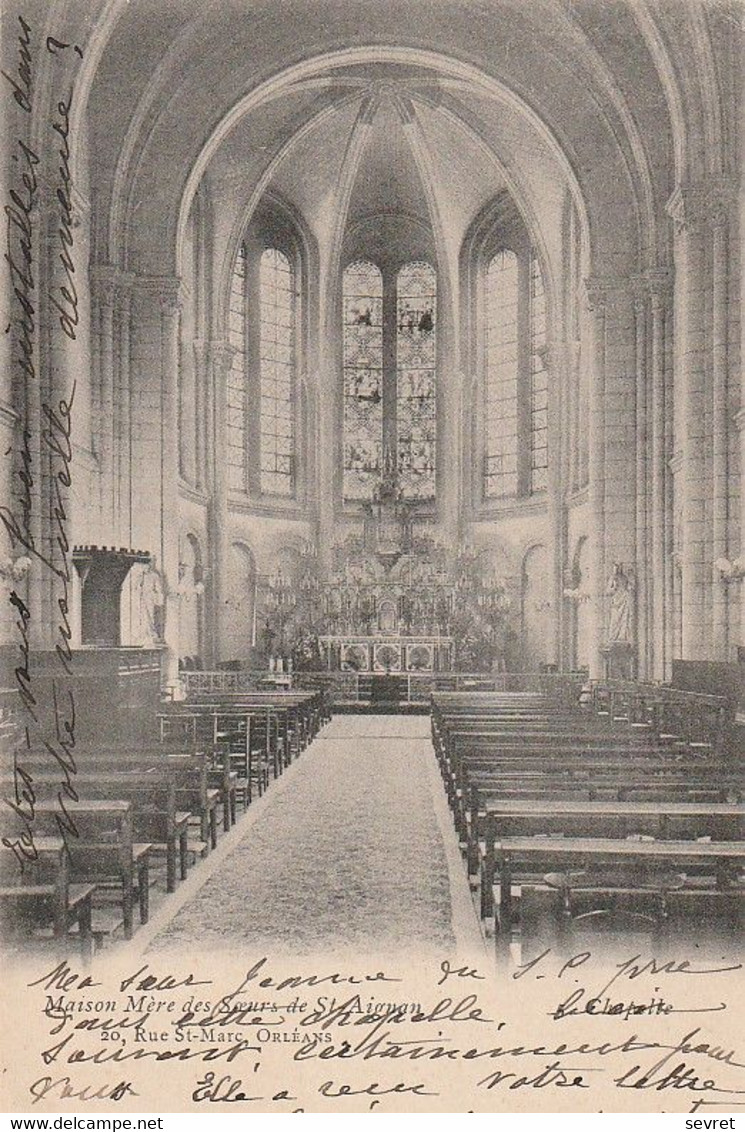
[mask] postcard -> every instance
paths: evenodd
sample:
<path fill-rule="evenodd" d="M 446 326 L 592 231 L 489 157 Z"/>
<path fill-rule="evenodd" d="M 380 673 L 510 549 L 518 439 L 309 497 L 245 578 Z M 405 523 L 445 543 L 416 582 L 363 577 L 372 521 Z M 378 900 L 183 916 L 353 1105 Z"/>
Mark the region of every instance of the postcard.
<path fill-rule="evenodd" d="M 745 602 L 742 341 L 742 15 L 740 0 L 413 0 L 3 0 L 2 13 L 3 232 L 0 421 L 0 751 L 2 755 L 2 1107 L 13 1114 L 111 1114 L 150 1121 L 162 1113 L 682 1113 L 720 1119 L 745 1104 L 742 973 Z"/>

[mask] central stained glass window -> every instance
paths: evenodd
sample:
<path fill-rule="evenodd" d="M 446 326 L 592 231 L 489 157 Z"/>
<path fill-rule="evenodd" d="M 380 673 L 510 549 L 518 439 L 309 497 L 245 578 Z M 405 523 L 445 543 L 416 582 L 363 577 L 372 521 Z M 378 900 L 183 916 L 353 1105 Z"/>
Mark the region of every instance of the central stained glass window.
<path fill-rule="evenodd" d="M 383 283 L 381 271 L 373 264 L 365 261 L 351 264 L 344 272 L 343 289 L 344 453 L 344 498 L 350 500 L 369 499 L 380 480 L 383 463 Z"/>
<path fill-rule="evenodd" d="M 407 263 L 394 276 L 384 277 L 377 265 L 361 260 L 347 266 L 343 278 L 343 366 L 344 400 L 343 495 L 347 501 L 363 501 L 373 497 L 383 478 L 393 470 L 399 494 L 403 499 L 425 501 L 435 498 L 436 448 L 436 271 L 426 262 Z"/>
<path fill-rule="evenodd" d="M 398 480 L 404 497 L 411 499 L 430 499 L 435 497 L 436 408 L 435 401 L 436 357 L 435 323 L 436 317 L 436 277 L 434 269 L 428 263 L 411 263 L 400 269 L 397 279 L 397 409 L 396 416 Z"/>

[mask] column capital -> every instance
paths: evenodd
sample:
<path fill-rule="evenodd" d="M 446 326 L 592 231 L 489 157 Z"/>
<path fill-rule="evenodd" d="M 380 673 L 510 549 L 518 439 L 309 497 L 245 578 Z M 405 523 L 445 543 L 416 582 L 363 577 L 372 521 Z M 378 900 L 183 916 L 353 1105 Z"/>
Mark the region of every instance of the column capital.
<path fill-rule="evenodd" d="M 374 93 L 369 95 L 363 100 L 358 113 L 356 125 L 360 127 L 371 127 L 375 118 L 379 103 L 379 97 Z"/>
<path fill-rule="evenodd" d="M 210 342 L 209 351 L 213 366 L 222 374 L 227 374 L 232 365 L 233 359 L 239 351 L 238 349 L 225 340 L 218 340 Z"/>
<path fill-rule="evenodd" d="M 131 273 L 123 271 L 113 265 L 105 264 L 96 264 L 91 269 L 91 278 L 96 296 L 102 301 L 112 306 L 117 298 L 124 305 L 128 304 L 137 277 Z"/>
<path fill-rule="evenodd" d="M 737 199 L 737 187 L 727 180 L 721 179 L 711 185 L 709 191 L 709 202 L 710 222 L 713 228 L 719 228 L 728 225 L 733 207 Z"/>
<path fill-rule="evenodd" d="M 192 346 L 195 358 L 200 363 L 204 362 L 208 355 L 210 346 L 208 339 L 196 337 L 192 341 Z"/>
<path fill-rule="evenodd" d="M 182 308 L 182 287 L 180 278 L 171 276 L 134 276 L 133 286 L 142 298 L 149 299 L 158 303 L 163 314 L 175 314 Z"/>
<path fill-rule="evenodd" d="M 4 425 L 13 428 L 21 419 L 19 415 L 13 406 L 4 402 L 0 401 L 0 425 Z"/>
<path fill-rule="evenodd" d="M 633 276 L 616 276 L 595 275 L 587 277 L 584 281 L 585 293 L 589 309 L 601 314 L 609 304 L 621 297 L 632 297 L 635 289 Z"/>
<path fill-rule="evenodd" d="M 410 99 L 394 95 L 394 104 L 400 120 L 403 127 L 416 126 L 416 116 L 413 104 Z"/>
<path fill-rule="evenodd" d="M 96 264 L 91 267 L 90 274 L 95 293 L 99 300 L 109 305 L 113 305 L 118 282 L 119 270 L 116 266 L 108 264 Z"/>
<path fill-rule="evenodd" d="M 48 190 L 48 196 L 41 202 L 39 207 L 40 225 L 39 230 L 45 240 L 56 245 L 59 239 L 60 211 L 60 204 L 57 198 L 57 182 L 46 178 L 43 182 Z M 76 233 L 84 223 L 90 220 L 91 208 L 90 200 L 80 192 L 76 185 L 70 184 L 67 190 L 68 198 L 65 203 L 65 210 L 70 212 L 67 218 L 69 222 L 69 228 Z"/>
<path fill-rule="evenodd" d="M 120 273 L 117 282 L 117 291 L 119 304 L 122 311 L 128 312 L 131 308 L 134 282 L 135 276 L 128 273 Z"/>
<path fill-rule="evenodd" d="M 556 347 L 548 343 L 547 343 L 542 346 L 536 348 L 535 352 L 540 359 L 545 369 L 550 369 L 556 353 Z"/>
<path fill-rule="evenodd" d="M 668 215 L 672 219 L 676 234 L 680 235 L 692 229 L 702 227 L 707 215 L 706 202 L 706 192 L 703 188 L 677 185 L 666 203 L 665 209 Z"/>
<path fill-rule="evenodd" d="M 598 313 L 604 313 L 608 295 L 607 290 L 602 281 L 596 277 L 590 277 L 584 280 L 585 295 L 588 307 L 591 311 Z"/>
<path fill-rule="evenodd" d="M 657 311 L 671 301 L 673 292 L 673 281 L 672 274 L 667 268 L 656 268 L 645 271 L 634 277 L 636 294 L 635 300 L 649 301 L 653 310 Z"/>
<path fill-rule="evenodd" d="M 677 185 L 666 204 L 666 212 L 674 222 L 676 234 L 699 230 L 710 225 L 714 227 L 728 223 L 731 211 L 737 195 L 737 188 L 730 179 L 720 178 L 703 184 L 689 185 Z"/>
<path fill-rule="evenodd" d="M 669 459 L 668 466 L 673 475 L 676 475 L 683 469 L 685 461 L 684 453 L 682 451 L 678 451 Z"/>
<path fill-rule="evenodd" d="M 88 217 L 91 211 L 91 205 L 90 198 L 81 192 L 78 186 L 73 183 L 71 194 L 73 208 L 77 215 L 79 220 L 85 217 Z"/>
<path fill-rule="evenodd" d="M 115 280 L 116 284 L 121 291 L 130 293 L 135 285 L 137 280 L 137 276 L 134 273 L 122 271 L 118 271 Z"/>

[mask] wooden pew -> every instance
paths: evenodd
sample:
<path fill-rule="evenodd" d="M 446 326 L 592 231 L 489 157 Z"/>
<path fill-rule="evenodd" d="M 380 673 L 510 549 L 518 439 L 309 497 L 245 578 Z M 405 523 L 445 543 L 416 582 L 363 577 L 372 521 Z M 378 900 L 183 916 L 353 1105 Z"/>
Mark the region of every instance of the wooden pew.
<path fill-rule="evenodd" d="M 590 799 L 615 798 L 621 801 L 646 791 L 664 799 L 672 792 L 673 797 L 685 797 L 695 801 L 695 796 L 704 795 L 709 799 L 739 800 L 743 793 L 743 781 L 723 767 L 702 768 L 692 763 L 684 763 L 669 767 L 621 760 L 610 766 L 602 757 L 595 761 L 580 760 L 516 762 L 500 766 L 494 762 L 463 764 L 459 788 L 449 797 L 456 827 L 460 837 L 468 843 L 468 803 L 473 791 L 496 794 L 508 790 L 519 797 L 520 790 L 541 789 L 547 793 L 581 789 Z"/>
<path fill-rule="evenodd" d="M 261 796 L 268 785 L 270 767 L 277 778 L 283 756 L 280 751 L 280 731 L 276 714 L 263 707 L 245 709 L 234 706 L 227 707 L 205 704 L 176 705 L 160 715 L 161 743 L 167 749 L 188 743 L 188 749 L 210 753 L 224 768 L 227 758 L 228 769 L 236 772 L 237 789 L 243 794 L 244 811 L 256 795 Z"/>
<path fill-rule="evenodd" d="M 67 853 L 63 837 L 34 837 L 35 859 L 21 862 L 11 850 L 4 847 L 0 853 L 0 907 L 2 911 L 3 938 L 7 943 L 16 938 L 30 938 L 35 930 L 50 928 L 57 947 L 61 948 L 71 927 L 77 926 L 82 959 L 88 962 L 93 952 L 92 918 L 92 899 L 97 887 L 93 884 L 70 884 Z"/>
<path fill-rule="evenodd" d="M 626 892 L 647 887 L 644 883 L 651 871 L 653 889 L 655 870 L 665 876 L 666 870 L 687 867 L 713 875 L 717 891 L 724 892 L 733 887 L 737 870 L 745 861 L 745 842 L 714 842 L 679 840 L 640 841 L 623 839 L 582 837 L 505 837 L 495 842 L 493 859 L 484 860 L 484 884 L 489 886 L 490 878 L 498 877 L 500 889 L 499 913 L 495 918 L 495 933 L 509 937 L 512 921 L 512 885 L 523 877 L 549 873 L 553 869 L 565 871 L 573 866 L 591 870 L 584 888 L 597 887 L 600 893 L 612 892 L 616 886 L 613 876 L 614 868 L 618 874 L 618 888 Z M 659 891 L 663 907 L 667 890 L 662 879 Z M 593 886 L 592 870 L 598 871 L 597 885 Z M 632 870 L 624 871 L 623 866 L 633 866 Z M 605 875 L 598 873 L 605 866 Z"/>
<path fill-rule="evenodd" d="M 275 716 L 280 729 L 280 745 L 284 751 L 281 761 L 283 767 L 300 753 L 315 736 L 320 728 L 323 714 L 323 696 L 321 692 L 268 692 L 252 691 L 247 692 L 222 693 L 193 696 L 187 702 L 187 707 L 192 708 L 206 704 L 215 709 L 236 708 L 242 711 L 252 711 L 263 709 Z"/>
<path fill-rule="evenodd" d="M 157 747 L 151 750 L 134 751 L 114 749 L 105 750 L 98 748 L 76 754 L 79 773 L 93 774 L 99 772 L 105 775 L 118 772 L 141 773 L 149 782 L 159 777 L 166 781 L 171 779 L 175 785 L 177 806 L 182 810 L 188 810 L 199 819 L 201 841 L 208 847 L 215 848 L 217 841 L 217 822 L 216 811 L 219 804 L 226 802 L 221 793 L 224 777 L 223 773 L 216 779 L 221 785 L 211 786 L 211 774 L 206 756 L 187 753 L 167 753 Z"/>
<path fill-rule="evenodd" d="M 137 751 L 119 747 L 98 747 L 89 749 L 76 749 L 75 755 L 77 767 L 76 781 L 83 775 L 88 777 L 98 775 L 107 776 L 118 773 L 141 774 L 150 784 L 160 777 L 165 781 L 172 780 L 175 786 L 177 806 L 182 810 L 188 810 L 198 818 L 200 825 L 200 839 L 206 846 L 214 848 L 217 840 L 216 808 L 223 800 L 221 789 L 224 785 L 224 773 L 216 777 L 220 785 L 211 786 L 211 774 L 205 757 L 191 754 L 168 754 L 158 747 Z M 49 766 L 49 756 L 34 753 L 24 757 L 24 765 L 32 774 Z"/>
<path fill-rule="evenodd" d="M 500 873 L 501 925 L 511 924 L 511 879 L 522 882 L 558 863 L 589 865 L 598 893 L 647 891 L 650 867 L 664 904 L 664 884 L 672 863 L 689 865 L 697 875 L 713 870 L 716 891 L 732 895 L 733 862 L 742 862 L 742 807 L 717 804 L 730 794 L 740 802 L 744 787 L 742 771 L 727 761 L 713 735 L 691 725 L 667 731 L 669 716 L 655 715 L 632 698 L 618 701 L 601 716 L 534 702 L 527 706 L 504 696 L 458 694 L 433 697 L 432 725 L 435 748 L 457 828 L 465 845 L 469 872 L 481 872 L 482 909 L 486 917 L 492 914 L 495 875 Z M 559 882 L 565 905 L 573 882 Z"/>
<path fill-rule="evenodd" d="M 72 782 L 80 800 L 100 799 L 129 801 L 132 805 L 133 836 L 139 841 L 151 843 L 151 854 L 162 853 L 166 856 L 166 888 L 169 893 L 175 890 L 178 864 L 181 879 L 186 879 L 188 868 L 188 826 L 191 812 L 177 810 L 175 783 L 171 780 L 136 772 L 77 773 Z M 54 772 L 34 770 L 33 787 L 39 801 L 56 800 L 60 787 L 59 775 Z M 13 784 L 13 777 L 4 773 L 0 778 L 0 785 L 7 791 Z"/>
<path fill-rule="evenodd" d="M 685 691 L 668 686 L 620 681 L 596 681 L 591 688 L 591 704 L 595 713 L 616 722 L 626 722 L 632 726 L 643 724 L 652 728 L 659 736 L 694 747 L 705 746 L 724 753 L 732 713 L 731 706 L 726 697 Z"/>
<path fill-rule="evenodd" d="M 87 799 L 77 802 L 66 802 L 65 809 L 75 827 L 75 833 L 66 837 L 71 881 L 92 881 L 99 887 L 112 879 L 121 886 L 123 928 L 126 939 L 131 939 L 133 932 L 134 893 L 138 896 L 140 923 L 145 924 L 149 917 L 149 859 L 151 844 L 134 842 L 132 803 L 124 800 Z M 44 832 L 56 830 L 60 808 L 56 801 L 40 801 L 35 806 L 37 826 Z"/>
<path fill-rule="evenodd" d="M 656 841 L 692 841 L 707 836 L 718 842 L 742 841 L 745 808 L 744 804 L 679 802 L 667 800 L 648 801 L 569 799 L 501 799 L 482 792 L 484 812 L 483 822 L 472 815 L 472 837 L 478 846 L 483 831 L 483 850 L 481 854 L 481 881 L 482 915 L 487 918 L 492 912 L 491 906 L 497 845 L 503 841 L 528 836 L 561 834 L 569 838 L 580 838 L 626 840 L 631 834 L 653 836 Z"/>

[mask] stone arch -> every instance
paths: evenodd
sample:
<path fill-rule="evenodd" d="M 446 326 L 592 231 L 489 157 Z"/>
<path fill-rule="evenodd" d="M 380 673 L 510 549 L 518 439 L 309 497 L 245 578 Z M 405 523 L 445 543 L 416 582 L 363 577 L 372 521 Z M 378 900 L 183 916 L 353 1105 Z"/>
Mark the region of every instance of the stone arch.
<path fill-rule="evenodd" d="M 240 117 L 269 98 L 274 98 L 293 84 L 344 64 L 363 63 L 373 59 L 398 60 L 404 57 L 412 64 L 434 68 L 448 78 L 474 84 L 524 119 L 528 127 L 546 146 L 582 204 L 581 213 L 585 224 L 589 224 L 588 197 L 592 196 L 591 186 L 582 191 L 580 179 L 549 126 L 531 107 L 499 81 L 472 65 L 436 51 L 375 45 L 328 52 L 295 64 L 264 82 L 238 100 L 224 116 L 196 156 L 189 160 L 189 174 L 177 185 L 172 186 L 170 206 L 166 203 L 167 216 L 162 214 L 162 193 L 158 193 L 162 215 L 156 229 L 167 238 L 159 243 L 159 270 L 163 270 L 163 247 L 171 261 L 168 266 L 177 272 L 182 231 L 192 196 L 212 156 Z M 130 201 L 148 199 L 149 193 L 142 197 L 137 186 L 139 171 L 152 170 L 147 160 L 149 146 L 153 148 L 153 166 L 158 165 L 156 160 L 158 129 L 156 124 L 150 131 L 144 145 L 131 163 L 132 177 L 120 176 L 112 202 L 112 227 L 110 257 L 126 262 L 133 247 L 129 238 L 135 231 L 124 221 L 130 207 L 122 208 L 123 197 Z M 514 172 L 504 170 L 517 199 L 527 202 L 531 201 L 531 189 L 525 178 L 516 179 Z M 603 227 L 607 228 L 607 214 L 602 205 L 593 225 L 596 245 L 604 240 Z M 617 202 L 622 211 L 624 196 L 620 193 Z M 138 215 L 138 228 L 147 219 Z"/>
<path fill-rule="evenodd" d="M 719 86 L 715 55 L 706 11 L 691 12 L 698 32 L 694 44 L 701 67 L 681 67 L 681 52 L 691 46 L 664 11 L 642 0 L 627 6 L 646 47 L 667 106 L 677 181 L 690 176 L 702 154 L 711 155 L 726 132 L 720 116 L 703 113 L 704 97 Z M 139 199 L 129 191 L 145 164 L 144 157 L 158 130 L 157 105 L 164 89 L 169 89 L 190 70 L 186 64 L 196 45 L 204 21 L 198 17 L 187 21 L 162 57 L 133 112 L 111 195 L 112 236 L 105 259 L 116 263 L 125 219 L 122 207 L 124 200 Z M 259 87 L 237 99 L 232 107 L 216 119 L 221 123 L 194 160 L 186 161 L 192 169 L 181 194 L 186 203 L 208 163 L 211 151 L 239 115 L 256 102 L 260 86 L 269 98 L 285 83 L 313 80 L 313 68 L 332 55 L 353 59 L 386 57 L 398 48 L 392 45 L 363 45 L 318 55 L 270 76 L 266 67 Z M 624 139 L 633 182 L 642 187 L 645 180 L 643 145 L 633 135 L 633 106 L 626 107 L 623 93 L 582 29 L 579 20 L 564 13 L 565 32 L 573 38 L 573 50 L 586 61 L 591 81 L 598 83 L 598 96 L 619 119 L 615 126 L 606 114 L 605 130 Z M 83 130 L 79 128 L 89 103 L 96 74 L 107 49 L 114 42 L 118 24 L 126 7 L 122 0 L 109 0 L 87 40 L 85 59 L 77 80 L 72 135 L 73 145 L 73 169 L 77 171 Z M 480 65 L 429 46 L 415 49 L 406 47 L 407 54 L 450 63 L 450 76 L 480 75 L 496 89 L 503 85 Z M 512 99 L 553 138 L 547 113 L 545 123 L 524 98 L 513 94 Z M 565 159 L 578 171 L 578 181 L 584 176 L 584 163 L 573 154 Z M 171 225 L 172 238 L 166 242 L 175 248 L 179 242 L 178 223 Z M 639 240 L 639 246 L 655 247 L 648 233 Z M 62 3 L 51 6 L 49 26 Z M 596 230 L 608 217 L 598 212 Z"/>
<path fill-rule="evenodd" d="M 295 207 L 276 192 L 263 191 L 258 197 L 255 192 L 249 201 L 236 218 L 232 226 L 225 253 L 216 283 L 214 305 L 214 321 L 220 337 L 227 340 L 227 323 L 232 273 L 236 257 L 247 229 L 259 208 L 265 208 L 267 216 L 275 211 L 292 238 L 301 268 L 301 308 L 305 313 L 303 320 L 303 346 L 300 373 L 305 375 L 310 368 L 309 359 L 313 356 L 314 344 L 308 330 L 314 320 L 310 316 L 315 305 L 315 289 L 311 284 L 318 271 L 318 251 L 315 239 L 304 218 Z"/>
<path fill-rule="evenodd" d="M 191 667 L 202 667 L 204 658 L 204 574 L 202 550 L 198 536 L 189 530 L 181 537 L 179 551 L 179 654 L 182 662 L 188 660 Z"/>
<path fill-rule="evenodd" d="M 547 366 L 551 374 L 550 385 L 562 382 L 565 368 L 559 363 L 560 351 L 552 349 L 552 344 L 562 337 L 562 262 L 553 262 L 540 226 L 509 193 L 503 191 L 486 203 L 471 223 L 463 239 L 459 253 L 461 354 L 463 369 L 472 375 L 473 396 L 464 400 L 464 421 L 470 443 L 464 445 L 464 479 L 472 506 L 479 507 L 482 502 L 482 463 L 480 456 L 484 446 L 482 401 L 483 391 L 483 314 L 480 295 L 486 261 L 500 242 L 494 239 L 495 230 L 503 229 L 508 236 L 515 235 L 520 246 L 526 245 L 538 259 L 546 302 L 546 344 L 548 357 L 555 360 Z"/>
<path fill-rule="evenodd" d="M 224 592 L 225 616 L 221 618 L 222 638 L 218 643 L 220 656 L 225 661 L 240 661 L 242 665 L 250 664 L 255 652 L 261 629 L 257 622 L 258 611 L 257 604 L 258 575 L 255 556 L 250 546 L 245 541 L 237 540 L 230 543 Z"/>
<path fill-rule="evenodd" d="M 521 600 L 520 621 L 526 667 L 535 670 L 547 664 L 556 664 L 555 621 L 552 598 L 553 588 L 551 569 L 551 558 L 545 543 L 535 541 L 524 552 L 521 565 L 521 583 L 520 592 Z"/>

